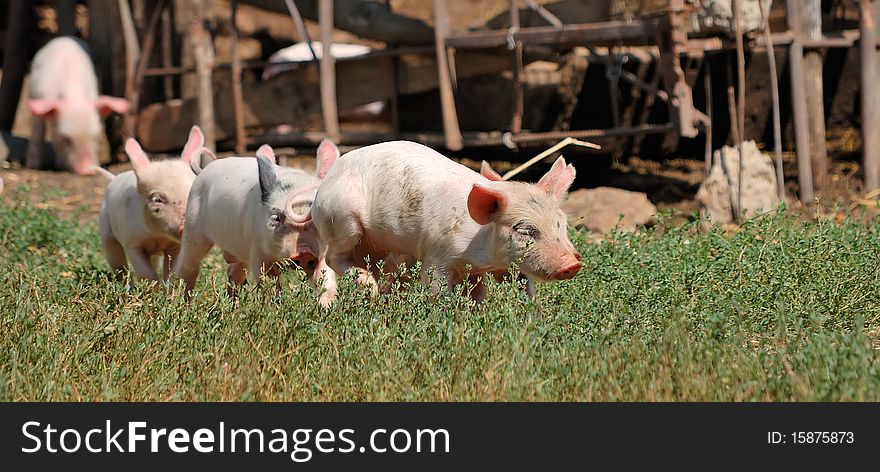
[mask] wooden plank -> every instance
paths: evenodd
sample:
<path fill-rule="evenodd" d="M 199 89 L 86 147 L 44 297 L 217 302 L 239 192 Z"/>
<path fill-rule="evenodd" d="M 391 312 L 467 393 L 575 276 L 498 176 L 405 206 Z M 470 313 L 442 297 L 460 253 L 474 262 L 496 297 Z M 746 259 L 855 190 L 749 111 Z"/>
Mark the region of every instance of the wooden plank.
<path fill-rule="evenodd" d="M 446 147 L 451 150 L 459 150 L 463 148 L 463 143 L 458 121 L 452 79 L 452 70 L 449 58 L 449 50 L 445 39 L 449 36 L 450 30 L 447 8 L 445 0 L 434 0 L 435 43 L 437 59 L 441 106 Z"/>
<path fill-rule="evenodd" d="M 284 72 L 266 81 L 243 84 L 243 94 L 249 98 L 244 104 L 245 127 L 267 127 L 282 124 L 314 124 L 321 116 L 319 74 L 314 64 L 302 64 L 297 69 Z M 149 105 L 141 111 L 137 135 L 145 149 L 155 152 L 179 149 L 186 140 L 189 127 L 197 121 L 197 100 L 193 98 Z M 340 76 L 356 78 L 338 90 L 338 106 L 342 110 L 376 101 L 388 99 L 388 88 L 376 85 L 388 81 L 387 57 L 376 56 L 358 60 L 337 62 L 337 72 Z M 436 62 L 423 56 L 413 56 L 401 59 L 397 81 L 400 95 L 407 95 L 429 91 L 438 87 L 438 74 Z M 498 73 L 511 67 L 511 58 L 509 52 L 471 51 L 458 57 L 458 75 L 463 78 Z M 215 109 L 216 140 L 228 139 L 234 135 L 234 117 L 230 106 L 220 106 Z M 231 92 L 226 85 L 215 89 L 215 103 L 226 104 Z"/>
<path fill-rule="evenodd" d="M 512 39 L 525 45 L 554 44 L 581 44 L 603 42 L 614 42 L 634 39 L 636 44 L 650 44 L 657 30 L 656 22 L 652 20 L 635 20 L 630 22 L 624 21 L 614 21 L 584 24 L 566 25 L 560 29 L 552 26 L 542 27 L 525 27 L 518 30 L 512 35 Z M 508 32 L 504 30 L 490 30 L 488 31 L 475 31 L 459 35 L 452 35 L 446 38 L 446 46 L 460 49 L 471 48 L 501 47 L 506 45 L 508 40 Z"/>
<path fill-rule="evenodd" d="M 786 0 L 787 19 L 790 27 L 794 33 L 789 52 L 789 65 L 792 99 L 792 106 L 798 166 L 798 175 L 800 191 L 800 200 L 806 206 L 812 205 L 813 199 L 813 188 L 810 149 L 809 127 L 807 115 L 807 104 L 803 60 L 803 50 L 801 40 L 801 17 L 799 13 L 800 0 Z"/>
<path fill-rule="evenodd" d="M 336 0 L 334 8 L 336 19 L 335 23 L 337 28 L 350 32 L 362 37 L 385 42 L 393 42 L 398 44 L 415 45 L 430 44 L 433 38 L 431 27 L 421 20 L 401 15 L 394 14 L 385 2 L 357 0 Z M 296 4 L 302 16 L 307 19 L 315 21 L 319 19 L 320 0 L 296 0 Z M 240 0 L 244 4 L 248 4 L 271 11 L 279 13 L 288 13 L 285 2 L 278 0 Z"/>
<path fill-rule="evenodd" d="M 878 79 L 880 75 L 878 55 L 876 47 L 877 35 L 876 21 L 880 14 L 880 2 L 872 2 L 868 0 L 860 0 L 860 30 L 861 38 L 860 42 L 861 68 L 861 92 L 863 155 L 863 167 L 865 190 L 869 191 L 880 187 L 880 135 L 877 131 L 880 124 L 880 96 L 877 92 Z"/>
<path fill-rule="evenodd" d="M 808 130 L 810 145 L 810 158 L 814 192 L 821 192 L 827 188 L 829 166 L 826 145 L 823 78 L 823 60 L 821 51 L 815 50 L 804 50 L 804 72 L 807 103 Z M 821 0 L 806 0 L 801 3 L 800 9 L 803 40 L 820 40 L 822 36 L 822 23 Z"/>
<path fill-rule="evenodd" d="M 321 85 L 320 90 L 324 128 L 328 138 L 335 143 L 339 143 L 340 132 L 337 103 L 336 72 L 335 59 L 331 51 L 334 23 L 333 0 L 320 0 L 319 7 L 319 17 L 320 29 L 323 51 L 320 63 L 320 71 Z"/>

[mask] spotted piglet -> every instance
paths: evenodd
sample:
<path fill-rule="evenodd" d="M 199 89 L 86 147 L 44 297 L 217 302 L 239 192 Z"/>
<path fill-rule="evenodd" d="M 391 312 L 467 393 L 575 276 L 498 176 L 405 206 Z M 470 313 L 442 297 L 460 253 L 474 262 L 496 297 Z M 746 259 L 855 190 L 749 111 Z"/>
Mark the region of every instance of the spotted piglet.
<path fill-rule="evenodd" d="M 318 234 L 311 219 L 310 208 L 319 184 L 339 155 L 336 146 L 325 140 L 319 147 L 317 155 L 317 175 L 311 175 L 301 170 L 277 166 L 272 148 L 264 144 L 257 152 L 257 157 L 232 157 L 221 159 L 207 166 L 196 178 L 190 193 L 186 217 L 187 223 L 180 256 L 175 271 L 185 283 L 187 292 L 192 289 L 197 279 L 201 261 L 213 245 L 220 247 L 228 264 L 227 272 L 230 283 L 234 285 L 242 284 L 247 278 L 256 283 L 263 274 L 278 276 L 278 261 L 292 261 L 305 271 L 313 284 L 323 279 L 327 283 L 335 283 L 335 275 L 328 271 L 319 253 Z"/>

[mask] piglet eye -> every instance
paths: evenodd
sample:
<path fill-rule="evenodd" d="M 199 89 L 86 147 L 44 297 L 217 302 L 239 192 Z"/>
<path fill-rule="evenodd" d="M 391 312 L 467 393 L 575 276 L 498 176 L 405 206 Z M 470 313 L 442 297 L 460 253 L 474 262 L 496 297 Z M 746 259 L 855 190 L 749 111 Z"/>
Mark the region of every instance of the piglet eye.
<path fill-rule="evenodd" d="M 536 238 L 538 234 L 538 230 L 533 226 L 529 224 L 523 223 L 519 223 L 521 224 L 514 225 L 513 229 L 520 235 L 525 237 Z"/>
<path fill-rule="evenodd" d="M 270 222 L 274 223 L 275 224 L 280 224 L 283 220 L 283 215 L 280 213 L 272 213 L 270 216 Z"/>
<path fill-rule="evenodd" d="M 163 196 L 156 194 L 152 195 L 151 195 L 150 199 L 151 203 L 156 204 L 162 204 L 166 203 L 165 199 Z"/>

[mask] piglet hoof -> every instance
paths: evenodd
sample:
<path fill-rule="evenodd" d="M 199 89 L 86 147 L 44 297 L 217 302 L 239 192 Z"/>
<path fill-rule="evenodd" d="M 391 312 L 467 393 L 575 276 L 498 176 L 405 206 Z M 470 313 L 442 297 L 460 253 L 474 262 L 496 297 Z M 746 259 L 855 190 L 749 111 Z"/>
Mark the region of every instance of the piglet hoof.
<path fill-rule="evenodd" d="M 335 300 L 337 294 L 326 291 L 319 297 L 318 304 L 324 309 L 329 309 Z"/>

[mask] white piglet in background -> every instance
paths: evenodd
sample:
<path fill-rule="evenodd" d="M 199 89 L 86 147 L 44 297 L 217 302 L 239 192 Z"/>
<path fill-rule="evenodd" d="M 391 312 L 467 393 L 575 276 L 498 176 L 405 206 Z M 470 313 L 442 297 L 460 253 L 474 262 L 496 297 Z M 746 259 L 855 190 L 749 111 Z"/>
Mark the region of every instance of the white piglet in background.
<path fill-rule="evenodd" d="M 198 159 L 201 153 L 206 151 L 203 132 L 195 125 L 191 130 L 180 159 L 174 159 L 150 161 L 136 140 L 128 139 L 125 149 L 134 169 L 114 176 L 108 186 L 99 217 L 99 226 L 104 252 L 112 269 L 120 269 L 126 266 L 127 261 L 131 263 L 133 278 L 159 280 L 154 261 L 159 256 L 162 261 L 163 278 L 167 281 L 174 261 L 179 251 L 188 193 L 196 176 L 190 162 Z"/>
<path fill-rule="evenodd" d="M 323 279 L 326 283 L 335 284 L 335 276 L 318 256 L 320 246 L 317 232 L 311 219 L 310 208 L 318 185 L 339 155 L 336 146 L 325 140 L 317 150 L 317 175 L 311 175 L 301 170 L 277 166 L 272 148 L 264 145 L 257 152 L 257 157 L 231 157 L 218 160 L 205 168 L 197 177 L 190 193 L 186 217 L 187 223 L 180 254 L 175 271 L 184 281 L 188 292 L 195 285 L 203 258 L 214 245 L 220 247 L 228 264 L 227 274 L 230 282 L 235 285 L 242 284 L 247 278 L 256 283 L 263 274 L 277 276 L 279 269 L 277 262 L 291 260 L 306 272 L 313 284 Z"/>
<path fill-rule="evenodd" d="M 35 54 L 32 64 L 30 79 L 30 94 L 28 105 L 33 116 L 31 141 L 27 154 L 26 167 L 35 168 L 40 165 L 41 148 L 44 137 L 44 121 L 49 125 L 56 154 L 60 162 L 56 163 L 57 168 L 69 168 L 78 174 L 91 174 L 98 163 L 98 149 L 104 129 L 101 118 L 111 113 L 125 113 L 129 108 L 129 103 L 124 99 L 98 95 L 98 84 L 93 64 L 81 41 L 70 37 L 59 37 L 50 41 Z"/>
<path fill-rule="evenodd" d="M 372 260 L 422 260 L 422 279 L 438 292 L 443 281 L 451 288 L 469 276 L 474 285 L 471 296 L 479 301 L 486 296 L 481 274 L 502 277 L 513 263 L 518 263 L 521 273 L 532 279 L 545 281 L 573 278 L 581 268 L 580 256 L 568 237 L 566 216 L 559 206 L 575 176 L 575 169 L 560 157 L 537 184 L 503 181 L 485 162 L 479 174 L 417 142 L 395 141 L 364 147 L 343 155 L 323 180 L 312 207 L 312 215 L 324 245 L 327 264 L 338 274 L 354 269 L 366 269 L 365 256 Z M 366 274 L 366 281 L 375 287 L 375 267 L 372 275 Z M 332 301 L 334 293 L 326 295 Z"/>

